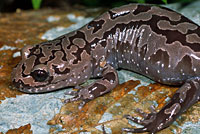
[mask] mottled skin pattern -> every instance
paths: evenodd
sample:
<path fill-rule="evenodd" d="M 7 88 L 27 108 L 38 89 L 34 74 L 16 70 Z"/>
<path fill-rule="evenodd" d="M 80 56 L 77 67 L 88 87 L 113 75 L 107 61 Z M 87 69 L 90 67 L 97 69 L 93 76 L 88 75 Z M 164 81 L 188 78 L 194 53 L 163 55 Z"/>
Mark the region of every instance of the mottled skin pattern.
<path fill-rule="evenodd" d="M 139 73 L 148 77 L 155 81 L 169 85 L 181 85 L 181 87 L 175 94 L 171 100 L 158 113 L 151 107 L 152 113 L 148 114 L 144 113 L 140 110 L 137 110 L 145 117 L 142 121 L 128 115 L 124 117 L 144 126 L 145 127 L 137 129 L 129 128 L 124 128 L 123 131 L 132 132 L 148 132 L 152 134 L 169 126 L 172 122 L 192 105 L 200 100 L 200 27 L 185 17 L 169 9 L 148 5 L 131 4 L 110 10 L 83 27 L 70 33 L 57 38 L 57 39 L 32 46 L 27 46 L 22 49 L 22 61 L 13 69 L 12 80 L 15 86 L 21 91 L 31 93 L 37 93 L 46 92 L 69 86 L 77 86 L 89 79 L 95 77 L 100 77 L 97 81 L 86 87 L 80 87 L 79 91 L 68 92 L 68 94 L 74 95 L 74 98 L 65 101 L 70 102 L 82 99 L 81 107 L 87 102 L 112 90 L 118 83 L 118 78 L 116 69 L 121 68 L 130 70 Z"/>

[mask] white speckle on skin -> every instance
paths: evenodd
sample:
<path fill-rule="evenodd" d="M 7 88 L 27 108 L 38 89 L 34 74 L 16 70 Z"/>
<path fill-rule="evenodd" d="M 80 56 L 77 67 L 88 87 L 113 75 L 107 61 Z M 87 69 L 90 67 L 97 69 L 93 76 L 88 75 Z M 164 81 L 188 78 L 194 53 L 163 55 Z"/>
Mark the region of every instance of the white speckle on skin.
<path fill-rule="evenodd" d="M 114 83 L 114 81 L 112 80 L 110 80 L 110 83 Z"/>
<path fill-rule="evenodd" d="M 157 61 L 157 64 L 160 64 L 160 61 Z"/>
<path fill-rule="evenodd" d="M 168 68 L 171 68 L 171 65 L 169 63 Z"/>
<path fill-rule="evenodd" d="M 196 72 L 196 68 L 192 69 L 195 71 L 193 72 Z"/>
<path fill-rule="evenodd" d="M 164 67 L 164 63 L 162 63 L 161 65 L 162 69 Z"/>
<path fill-rule="evenodd" d="M 150 57 L 148 57 L 148 60 L 150 60 Z"/>
<path fill-rule="evenodd" d="M 98 87 L 94 87 L 93 89 L 92 87 L 92 91 L 96 90 L 97 88 Z"/>
<path fill-rule="evenodd" d="M 129 63 L 128 59 L 127 62 L 128 63 Z"/>
<path fill-rule="evenodd" d="M 139 64 L 136 65 L 139 67 Z"/>
<path fill-rule="evenodd" d="M 157 70 L 158 73 L 160 73 L 160 70 Z"/>
<path fill-rule="evenodd" d="M 134 51 L 131 51 L 131 55 L 133 52 Z"/>
<path fill-rule="evenodd" d="M 144 62 L 146 59 L 147 58 L 144 58 Z"/>
<path fill-rule="evenodd" d="M 80 79 L 80 76 L 76 77 L 79 79 Z"/>
<path fill-rule="evenodd" d="M 63 68 L 64 66 L 64 64 L 59 64 L 61 65 L 57 65 L 57 68 Z"/>
<path fill-rule="evenodd" d="M 72 79 L 69 79 L 70 82 L 72 82 Z"/>
<path fill-rule="evenodd" d="M 91 45 L 91 47 L 95 47 L 96 45 L 96 43 L 95 43 Z"/>
<path fill-rule="evenodd" d="M 38 92 L 38 88 L 37 90 L 36 88 L 34 92 Z M 41 89 L 40 88 L 40 90 L 41 90 Z"/>
<path fill-rule="evenodd" d="M 94 98 L 94 95 L 90 94 L 89 98 L 90 96 L 90 98 Z"/>

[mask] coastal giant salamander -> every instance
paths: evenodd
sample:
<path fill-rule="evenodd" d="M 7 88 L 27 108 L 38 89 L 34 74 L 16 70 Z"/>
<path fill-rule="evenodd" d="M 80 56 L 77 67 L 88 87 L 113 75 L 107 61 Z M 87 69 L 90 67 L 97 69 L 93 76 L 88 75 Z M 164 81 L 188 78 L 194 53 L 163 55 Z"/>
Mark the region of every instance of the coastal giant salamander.
<path fill-rule="evenodd" d="M 189 19 L 178 13 L 169 9 L 152 5 L 131 4 L 112 9 L 92 21 L 81 28 L 77 30 L 61 36 L 51 41 L 44 42 L 33 46 L 29 45 L 25 46 L 21 51 L 22 59 L 17 66 L 13 69 L 12 76 L 12 80 L 14 84 L 20 91 L 30 93 L 38 93 L 51 91 L 70 86 L 78 86 L 90 78 L 100 77 L 95 82 L 85 87 L 81 88 L 77 91 L 68 92 L 68 94 L 74 95 L 74 97 L 65 101 L 70 102 L 78 100 L 82 100 L 80 108 L 89 101 L 110 91 L 118 85 L 118 77 L 116 69 L 122 68 L 136 72 L 145 76 L 157 82 L 168 85 L 178 85 L 182 86 L 176 92 L 170 101 L 158 112 L 154 110 L 149 114 L 144 114 L 144 119 L 140 120 L 128 115 L 124 117 L 144 126 L 143 128 L 134 129 L 132 128 L 123 128 L 123 131 L 132 132 L 147 132 L 154 133 L 168 127 L 171 123 L 191 106 L 195 103 L 200 100 L 200 27 Z"/>

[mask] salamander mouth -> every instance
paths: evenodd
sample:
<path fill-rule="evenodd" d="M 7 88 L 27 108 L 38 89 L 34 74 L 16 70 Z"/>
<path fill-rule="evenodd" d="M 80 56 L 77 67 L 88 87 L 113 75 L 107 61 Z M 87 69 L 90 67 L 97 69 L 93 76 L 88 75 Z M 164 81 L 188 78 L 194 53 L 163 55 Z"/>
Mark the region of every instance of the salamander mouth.
<path fill-rule="evenodd" d="M 17 83 L 14 79 L 13 82 L 14 85 L 19 91 L 27 93 L 42 93 L 49 92 L 63 88 L 68 86 L 65 81 L 59 81 L 55 83 L 52 83 L 48 84 L 35 87 L 33 87 L 29 85 L 24 84 L 22 80 L 17 81 Z"/>

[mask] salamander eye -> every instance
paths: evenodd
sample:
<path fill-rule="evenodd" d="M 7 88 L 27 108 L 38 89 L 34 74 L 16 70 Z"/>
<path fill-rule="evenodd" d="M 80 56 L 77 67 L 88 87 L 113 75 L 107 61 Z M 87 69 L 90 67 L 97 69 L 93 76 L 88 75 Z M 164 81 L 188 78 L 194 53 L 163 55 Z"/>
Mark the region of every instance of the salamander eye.
<path fill-rule="evenodd" d="M 36 80 L 34 81 L 40 82 L 44 82 L 49 76 L 48 72 L 47 72 L 43 70 L 36 70 L 32 72 L 31 71 L 31 76 Z"/>

